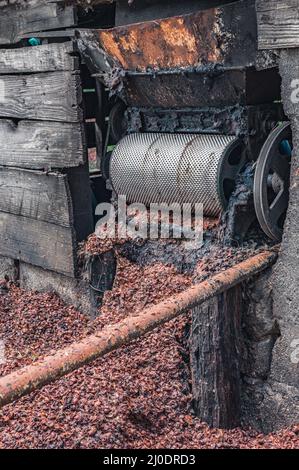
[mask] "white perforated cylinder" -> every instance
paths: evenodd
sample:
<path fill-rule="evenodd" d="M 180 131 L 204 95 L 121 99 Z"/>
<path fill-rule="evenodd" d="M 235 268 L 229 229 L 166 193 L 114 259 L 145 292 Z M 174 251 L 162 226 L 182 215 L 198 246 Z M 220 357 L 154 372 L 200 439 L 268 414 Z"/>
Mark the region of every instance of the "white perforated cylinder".
<path fill-rule="evenodd" d="M 110 178 L 113 188 L 117 194 L 126 196 L 128 202 L 141 203 L 148 205 L 152 203 L 181 203 L 202 203 L 206 215 L 216 216 L 220 213 L 224 206 L 223 196 L 219 188 L 219 177 L 227 150 L 237 139 L 232 136 L 217 135 L 179 134 L 159 134 L 142 133 L 128 135 L 122 139 L 114 149 L 111 157 L 110 168 Z"/>

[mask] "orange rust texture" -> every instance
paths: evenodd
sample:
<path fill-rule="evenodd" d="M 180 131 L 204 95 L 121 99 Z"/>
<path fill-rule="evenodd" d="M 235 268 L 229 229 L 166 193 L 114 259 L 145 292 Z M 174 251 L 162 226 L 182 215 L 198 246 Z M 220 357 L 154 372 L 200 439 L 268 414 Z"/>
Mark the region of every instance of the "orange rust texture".
<path fill-rule="evenodd" d="M 13 401 L 87 363 L 116 349 L 128 343 L 185 312 L 203 303 L 213 297 L 257 274 L 265 269 L 276 261 L 278 255 L 273 251 L 266 251 L 220 273 L 205 281 L 193 286 L 181 293 L 173 296 L 161 303 L 153 306 L 137 314 L 133 315 L 114 325 L 106 327 L 102 330 L 78 342 L 58 351 L 54 354 L 10 374 L 0 378 L 0 407 Z"/>
<path fill-rule="evenodd" d="M 223 63 L 223 52 L 219 46 L 221 33 L 219 23 L 220 9 L 214 8 L 193 14 L 146 22 L 118 27 L 108 30 L 99 30 L 100 45 L 105 52 L 116 60 L 126 70 L 133 70 L 144 71 L 148 68 L 155 69 L 162 69 L 183 68 L 203 65 L 207 63 Z"/>

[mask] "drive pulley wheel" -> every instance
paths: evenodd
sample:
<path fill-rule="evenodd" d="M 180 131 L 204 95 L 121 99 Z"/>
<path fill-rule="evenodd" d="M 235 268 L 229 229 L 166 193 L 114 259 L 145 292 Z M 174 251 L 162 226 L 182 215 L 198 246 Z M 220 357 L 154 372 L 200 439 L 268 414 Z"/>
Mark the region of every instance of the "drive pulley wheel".
<path fill-rule="evenodd" d="M 283 233 L 283 228 L 289 201 L 290 167 L 292 148 L 292 136 L 290 123 L 285 122 L 277 126 L 268 137 L 261 151 L 256 164 L 254 183 L 254 202 L 256 214 L 260 225 L 265 234 L 270 238 L 276 241 L 280 241 Z"/>

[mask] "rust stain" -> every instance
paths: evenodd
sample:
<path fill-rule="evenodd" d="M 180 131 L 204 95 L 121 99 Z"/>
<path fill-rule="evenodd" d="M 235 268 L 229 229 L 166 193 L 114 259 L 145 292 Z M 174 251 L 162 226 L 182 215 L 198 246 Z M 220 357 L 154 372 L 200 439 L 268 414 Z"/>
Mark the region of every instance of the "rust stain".
<path fill-rule="evenodd" d="M 98 30 L 100 45 L 106 53 L 116 59 L 125 70 L 145 71 L 149 69 L 166 69 L 196 67 L 210 62 L 217 63 L 223 63 L 223 47 L 218 46 L 222 42 L 221 33 L 221 28 L 219 20 L 221 9 L 215 8 L 192 14 L 118 27 L 108 30 Z"/>

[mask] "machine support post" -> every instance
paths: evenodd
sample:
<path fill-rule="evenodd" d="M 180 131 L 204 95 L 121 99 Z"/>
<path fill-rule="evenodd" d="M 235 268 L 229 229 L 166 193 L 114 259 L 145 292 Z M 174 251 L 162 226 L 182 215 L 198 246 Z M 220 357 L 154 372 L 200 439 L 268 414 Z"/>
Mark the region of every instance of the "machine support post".
<path fill-rule="evenodd" d="M 190 339 L 190 362 L 192 382 L 193 404 L 194 410 L 197 416 L 212 427 L 228 429 L 239 427 L 241 418 L 240 403 L 240 366 L 239 357 L 240 351 L 242 296 L 242 286 L 238 285 L 212 298 L 202 305 L 195 306 L 192 312 L 192 323 Z"/>

